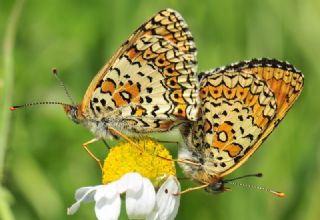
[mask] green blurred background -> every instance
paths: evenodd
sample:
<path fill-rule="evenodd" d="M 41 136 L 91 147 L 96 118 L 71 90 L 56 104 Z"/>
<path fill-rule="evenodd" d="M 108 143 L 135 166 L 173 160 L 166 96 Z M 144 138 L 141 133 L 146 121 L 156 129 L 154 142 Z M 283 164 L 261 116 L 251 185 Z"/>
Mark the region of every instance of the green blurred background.
<path fill-rule="evenodd" d="M 76 100 L 80 102 L 90 81 L 112 54 L 129 35 L 148 18 L 161 9 L 170 7 L 180 12 L 187 22 L 194 36 L 198 50 L 199 71 L 254 57 L 269 57 L 289 61 L 305 74 L 305 88 L 300 98 L 282 123 L 250 160 L 230 177 L 251 173 L 262 172 L 265 176 L 261 179 L 245 179 L 240 182 L 268 187 L 286 193 L 286 198 L 280 199 L 264 192 L 236 187 L 232 187 L 232 192 L 213 195 L 200 191 L 189 193 L 182 197 L 181 204 L 177 219 L 320 219 L 320 122 L 319 118 L 320 108 L 319 96 L 320 80 L 320 0 L 274 0 L 258 1 L 254 0 L 242 1 L 237 0 L 193 1 L 174 0 L 168 1 L 150 1 L 144 0 L 128 1 L 40 0 L 1 0 L 0 5 L 0 38 L 2 45 L 0 73 L 0 123 L 0 176 L 3 187 L 0 192 L 0 216 L 6 216 L 5 220 L 14 219 L 94 219 L 93 204 L 82 206 L 74 216 L 66 216 L 66 210 L 74 201 L 74 192 L 78 187 L 99 184 L 101 176 L 95 162 L 83 151 L 81 144 L 93 137 L 88 130 L 69 121 L 60 106 L 38 106 L 10 113 L 7 108 L 12 104 L 20 104 L 43 100 L 69 101 L 50 72 L 52 67 L 57 67 L 63 80 Z M 103 143 L 99 142 L 90 148 L 103 159 L 105 153 Z M 12 13 L 19 14 L 19 8 L 21 13 L 18 19 L 15 34 Z M 182 181 L 183 188 L 194 185 L 188 181 Z M 155 137 L 168 140 L 167 135 L 162 134 Z M 171 137 L 173 141 L 179 139 L 177 132 Z M 174 155 L 178 148 L 171 146 Z M 9 204 L 12 213 L 7 212 Z"/>

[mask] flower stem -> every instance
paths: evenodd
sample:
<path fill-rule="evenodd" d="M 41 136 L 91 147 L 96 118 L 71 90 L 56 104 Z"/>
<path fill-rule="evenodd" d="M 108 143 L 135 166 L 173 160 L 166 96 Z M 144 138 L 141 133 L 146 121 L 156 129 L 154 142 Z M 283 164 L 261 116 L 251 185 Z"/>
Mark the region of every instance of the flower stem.
<path fill-rule="evenodd" d="M 0 84 L 1 99 L 0 100 L 0 184 L 1 182 L 0 191 L 0 219 L 9 220 L 14 219 L 12 211 L 10 209 L 10 205 L 7 197 L 4 192 L 6 191 L 2 185 L 2 182 L 4 170 L 4 164 L 5 156 L 8 140 L 9 131 L 10 125 L 10 114 L 9 107 L 12 101 L 12 94 L 14 74 L 14 69 L 13 52 L 16 32 L 18 20 L 22 10 L 23 6 L 24 0 L 17 0 L 14 4 L 8 20 L 5 32 L 3 44 L 3 67 L 1 71 Z"/>

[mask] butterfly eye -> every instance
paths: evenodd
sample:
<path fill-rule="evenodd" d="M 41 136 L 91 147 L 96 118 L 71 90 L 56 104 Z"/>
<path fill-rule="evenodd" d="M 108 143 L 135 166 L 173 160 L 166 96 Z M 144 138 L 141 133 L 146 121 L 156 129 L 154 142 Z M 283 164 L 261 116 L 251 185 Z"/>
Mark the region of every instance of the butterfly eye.
<path fill-rule="evenodd" d="M 206 191 L 210 193 L 217 193 L 224 192 L 224 183 L 221 181 L 216 182 L 215 184 L 209 185 L 209 186 L 205 188 L 205 192 Z"/>
<path fill-rule="evenodd" d="M 76 123 L 77 124 L 79 124 L 79 120 L 77 114 L 78 108 L 74 106 L 72 106 L 71 109 L 70 113 L 72 121 Z"/>

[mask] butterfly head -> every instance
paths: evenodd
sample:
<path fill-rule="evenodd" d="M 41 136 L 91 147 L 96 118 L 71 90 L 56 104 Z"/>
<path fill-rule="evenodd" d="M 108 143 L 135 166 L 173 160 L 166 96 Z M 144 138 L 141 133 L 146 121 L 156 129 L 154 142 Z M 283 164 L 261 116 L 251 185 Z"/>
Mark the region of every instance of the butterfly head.
<path fill-rule="evenodd" d="M 219 181 L 208 185 L 205 189 L 205 191 L 211 193 L 216 193 L 214 194 L 227 191 L 230 189 L 224 187 L 224 183 L 223 181 Z"/>
<path fill-rule="evenodd" d="M 70 119 L 77 124 L 79 124 L 81 120 L 80 119 L 78 112 L 78 106 L 74 105 L 62 104 L 63 107 L 69 119 Z"/>

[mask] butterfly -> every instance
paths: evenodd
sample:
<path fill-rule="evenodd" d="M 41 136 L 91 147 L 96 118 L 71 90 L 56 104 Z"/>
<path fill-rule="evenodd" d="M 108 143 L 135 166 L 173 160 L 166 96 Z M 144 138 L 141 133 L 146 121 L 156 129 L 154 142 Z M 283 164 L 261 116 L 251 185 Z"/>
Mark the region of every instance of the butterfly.
<path fill-rule="evenodd" d="M 94 134 L 95 138 L 83 144 L 88 153 L 95 158 L 87 148 L 88 145 L 101 139 L 105 140 L 114 137 L 120 136 L 126 138 L 126 134 L 154 132 L 162 132 L 167 131 L 187 120 L 195 121 L 197 117 L 199 99 L 196 74 L 197 70 L 196 47 L 192 36 L 185 21 L 179 13 L 171 9 L 166 9 L 157 13 L 135 31 L 119 48 L 93 79 L 88 88 L 81 103 L 72 105 L 61 103 L 50 103 L 54 104 L 62 104 L 69 118 L 74 122 L 85 126 Z M 12 110 L 22 106 L 13 106 Z"/>
<path fill-rule="evenodd" d="M 186 162 L 180 164 L 183 170 L 191 179 L 200 184 L 200 186 L 189 189 L 185 191 L 191 191 L 195 189 L 205 188 L 206 191 L 217 192 L 225 191 L 223 178 L 237 169 L 255 152 L 283 118 L 302 92 L 304 80 L 303 74 L 294 68 L 291 64 L 273 59 L 261 58 L 263 59 L 253 59 L 249 61 L 244 61 L 201 73 L 199 77 L 200 81 L 200 119 L 196 122 L 191 122 L 180 128 L 184 138 L 185 146 L 180 149 L 178 158 Z"/>
<path fill-rule="evenodd" d="M 167 9 L 159 12 L 148 21 L 136 30 L 118 50 L 92 81 L 86 92 L 82 102 L 79 106 L 66 106 L 65 110 L 72 120 L 85 125 L 99 137 L 108 137 L 110 127 L 120 131 L 135 132 L 150 132 L 167 131 L 182 120 L 196 120 L 197 110 L 196 55 L 196 50 L 192 35 L 189 31 L 187 25 L 179 13 L 171 9 Z"/>

